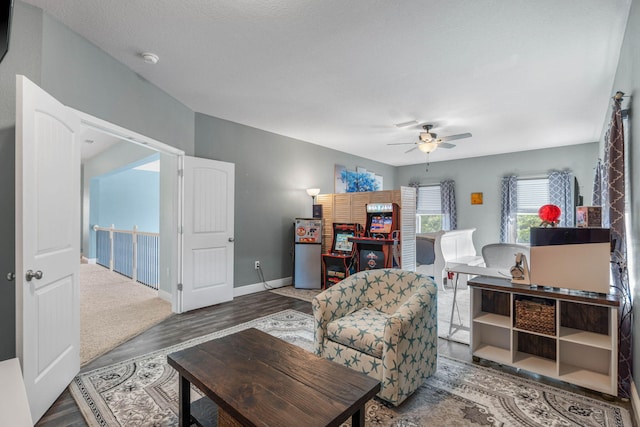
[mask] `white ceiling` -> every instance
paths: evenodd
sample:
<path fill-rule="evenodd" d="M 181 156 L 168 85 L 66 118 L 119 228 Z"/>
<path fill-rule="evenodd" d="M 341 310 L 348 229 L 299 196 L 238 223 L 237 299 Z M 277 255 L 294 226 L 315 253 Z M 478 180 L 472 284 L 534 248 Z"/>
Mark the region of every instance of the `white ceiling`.
<path fill-rule="evenodd" d="M 81 157 L 82 163 L 100 154 L 110 148 L 123 141 L 119 139 L 94 129 L 88 127 L 84 127 L 80 136 L 81 143 Z"/>
<path fill-rule="evenodd" d="M 397 129 L 394 124 L 413 120 L 435 124 L 434 132 L 443 136 L 471 131 L 474 137 L 457 141 L 455 149 L 438 149 L 430 157 L 434 161 L 591 142 L 599 140 L 610 96 L 617 90 L 612 85 L 631 0 L 283 0 L 263 1 L 241 0 L 24 0 L 38 6 L 195 111 L 207 114 L 393 165 L 418 164 L 426 159 L 421 152 L 403 153 L 412 146 L 389 146 L 385 144 L 417 140 L 418 129 Z M 150 51 L 161 57 L 156 66 L 145 63 L 139 54 Z"/>

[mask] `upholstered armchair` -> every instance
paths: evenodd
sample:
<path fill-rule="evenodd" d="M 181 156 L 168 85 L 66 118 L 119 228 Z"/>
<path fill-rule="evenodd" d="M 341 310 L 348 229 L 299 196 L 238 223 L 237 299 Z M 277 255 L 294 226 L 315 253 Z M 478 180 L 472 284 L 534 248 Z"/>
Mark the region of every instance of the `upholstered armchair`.
<path fill-rule="evenodd" d="M 315 321 L 315 351 L 318 355 L 364 373 L 381 381 L 381 390 L 377 396 L 394 405 L 399 405 L 419 387 L 437 368 L 437 286 L 429 277 L 412 272 L 396 269 L 378 269 L 359 272 L 350 276 L 316 296 L 312 302 Z"/>

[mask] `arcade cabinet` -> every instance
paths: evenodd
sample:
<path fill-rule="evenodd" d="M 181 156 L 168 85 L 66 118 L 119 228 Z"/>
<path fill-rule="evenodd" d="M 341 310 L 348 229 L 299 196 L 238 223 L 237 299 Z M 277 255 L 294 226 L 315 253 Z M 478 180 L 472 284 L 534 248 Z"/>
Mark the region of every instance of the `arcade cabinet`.
<path fill-rule="evenodd" d="M 355 245 L 357 261 L 357 271 L 361 271 L 373 269 L 398 267 L 400 263 L 398 255 L 397 247 L 399 239 L 399 206 L 394 203 L 375 203 L 366 205 L 367 215 L 367 220 L 364 237 L 357 237 L 349 238 Z"/>
<path fill-rule="evenodd" d="M 322 255 L 322 283 L 323 289 L 327 289 L 352 274 L 356 271 L 356 261 L 354 247 L 354 243 L 348 239 L 360 235 L 362 227 L 358 224 L 353 223 L 333 223 L 333 239 L 331 248 L 331 252 Z"/>

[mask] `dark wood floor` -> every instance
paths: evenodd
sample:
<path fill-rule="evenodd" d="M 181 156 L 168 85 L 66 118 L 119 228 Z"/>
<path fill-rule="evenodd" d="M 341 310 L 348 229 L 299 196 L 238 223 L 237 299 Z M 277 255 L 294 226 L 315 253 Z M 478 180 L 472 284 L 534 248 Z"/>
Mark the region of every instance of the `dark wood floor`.
<path fill-rule="evenodd" d="M 83 367 L 82 371 L 88 371 L 138 356 L 242 323 L 287 309 L 292 309 L 312 315 L 311 303 L 300 300 L 282 296 L 269 292 L 260 292 L 255 294 L 239 297 L 231 302 L 178 315 L 174 315 Z M 49 409 L 36 425 L 56 427 L 69 426 L 87 426 L 75 402 L 67 389 Z M 447 355 L 462 360 L 471 361 L 469 346 L 441 339 L 439 339 L 439 354 Z M 531 378 L 599 399 L 603 399 L 600 395 L 580 388 L 534 376 L 507 368 L 500 368 L 514 374 Z M 631 405 L 627 402 L 617 401 L 631 411 Z M 481 361 L 482 365 L 494 365 L 489 362 Z"/>

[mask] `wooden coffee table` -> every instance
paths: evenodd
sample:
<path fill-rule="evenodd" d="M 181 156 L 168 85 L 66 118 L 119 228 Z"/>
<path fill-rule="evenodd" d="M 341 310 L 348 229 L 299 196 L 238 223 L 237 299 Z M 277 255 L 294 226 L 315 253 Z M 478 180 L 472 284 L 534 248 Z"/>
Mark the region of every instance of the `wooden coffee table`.
<path fill-rule="evenodd" d="M 179 426 L 189 426 L 191 422 L 190 395 L 190 384 L 193 384 L 218 406 L 218 425 L 264 426 L 338 426 L 352 416 L 352 426 L 364 426 L 364 406 L 380 389 L 380 383 L 367 375 L 318 357 L 298 347 L 256 329 L 251 328 L 188 348 L 168 355 L 168 363 L 180 374 L 179 389 Z"/>

